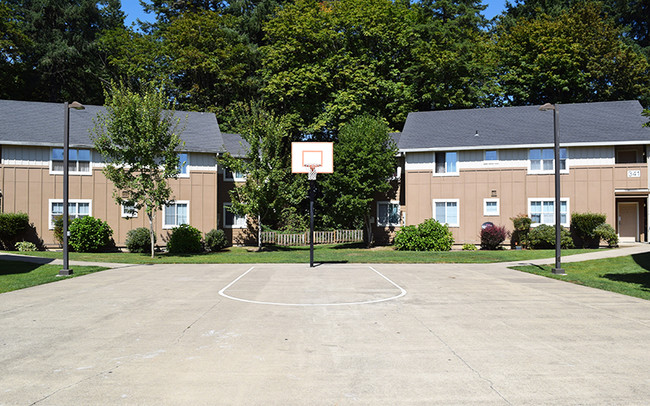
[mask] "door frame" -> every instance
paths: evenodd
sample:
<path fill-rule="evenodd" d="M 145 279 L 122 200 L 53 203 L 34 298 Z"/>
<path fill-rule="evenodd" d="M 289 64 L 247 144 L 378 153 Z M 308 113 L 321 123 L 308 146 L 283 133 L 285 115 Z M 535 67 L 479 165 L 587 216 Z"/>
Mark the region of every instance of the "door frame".
<path fill-rule="evenodd" d="M 621 229 L 620 224 L 621 226 L 621 211 L 620 209 L 621 205 L 634 205 L 636 208 L 636 231 L 634 241 L 637 242 L 640 240 L 639 227 L 640 229 L 639 220 L 640 216 L 639 215 L 639 202 L 629 202 L 622 201 L 624 202 L 617 202 L 617 225 L 619 240 L 621 237 L 620 233 Z M 625 238 L 627 237 L 622 237 Z"/>

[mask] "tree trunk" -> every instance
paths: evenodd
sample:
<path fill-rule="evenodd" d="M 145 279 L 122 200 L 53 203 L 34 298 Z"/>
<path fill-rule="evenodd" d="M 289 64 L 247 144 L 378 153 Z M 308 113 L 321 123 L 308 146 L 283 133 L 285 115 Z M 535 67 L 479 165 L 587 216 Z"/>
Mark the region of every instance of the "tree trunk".
<path fill-rule="evenodd" d="M 261 217 L 262 216 L 258 215 L 258 251 L 261 251 L 262 249 L 261 234 L 262 230 Z"/>
<path fill-rule="evenodd" d="M 151 256 L 152 260 L 155 256 L 154 255 L 154 235 L 153 218 L 155 217 L 153 213 L 147 213 L 150 224 L 150 238 Z"/>
<path fill-rule="evenodd" d="M 370 216 L 366 215 L 365 217 L 366 237 L 366 245 L 367 249 L 372 247 L 373 239 L 373 230 L 372 224 L 370 220 Z"/>

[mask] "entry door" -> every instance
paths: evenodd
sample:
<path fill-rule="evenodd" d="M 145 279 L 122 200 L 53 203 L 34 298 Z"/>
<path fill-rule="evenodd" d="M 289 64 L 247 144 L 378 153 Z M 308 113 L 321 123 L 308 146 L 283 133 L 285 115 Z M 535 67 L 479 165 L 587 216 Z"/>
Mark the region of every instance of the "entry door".
<path fill-rule="evenodd" d="M 638 213 L 638 202 L 622 202 L 618 204 L 618 229 L 621 242 L 633 242 L 639 240 Z"/>

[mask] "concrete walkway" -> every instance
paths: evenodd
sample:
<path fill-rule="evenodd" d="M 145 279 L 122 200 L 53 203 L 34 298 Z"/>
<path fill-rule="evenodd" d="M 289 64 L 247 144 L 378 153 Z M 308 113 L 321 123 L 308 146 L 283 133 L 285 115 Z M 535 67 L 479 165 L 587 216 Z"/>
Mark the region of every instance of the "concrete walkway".
<path fill-rule="evenodd" d="M 650 302 L 512 270 L 501 264 L 436 264 L 396 265 L 328 264 L 313 268 L 300 264 L 262 264 L 258 265 L 142 265 L 119 268 L 0 295 L 0 405 L 504 405 L 644 405 L 650 397 Z"/>

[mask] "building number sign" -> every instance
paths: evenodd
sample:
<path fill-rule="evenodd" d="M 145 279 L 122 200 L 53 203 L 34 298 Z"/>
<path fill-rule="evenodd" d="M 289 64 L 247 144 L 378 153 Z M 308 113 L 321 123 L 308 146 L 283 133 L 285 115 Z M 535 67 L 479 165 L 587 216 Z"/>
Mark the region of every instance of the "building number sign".
<path fill-rule="evenodd" d="M 639 170 L 628 170 L 627 173 L 627 177 L 630 178 L 639 178 L 641 175 L 641 171 Z"/>

